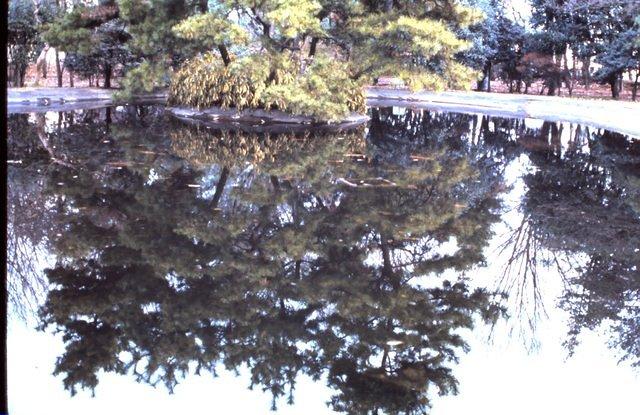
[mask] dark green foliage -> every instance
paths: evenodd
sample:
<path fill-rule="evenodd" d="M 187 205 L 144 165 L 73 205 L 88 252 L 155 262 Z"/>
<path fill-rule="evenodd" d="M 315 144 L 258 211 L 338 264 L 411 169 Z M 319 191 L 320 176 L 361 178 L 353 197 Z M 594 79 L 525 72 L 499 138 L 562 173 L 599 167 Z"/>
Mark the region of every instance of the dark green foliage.
<path fill-rule="evenodd" d="M 588 88 L 592 80 L 592 63 L 602 66 L 594 75 L 593 79 L 611 86 L 612 96 L 618 99 L 622 74 L 639 68 L 637 46 L 634 40 L 638 38 L 638 26 L 633 23 L 640 11 L 637 2 L 624 0 L 530 0 L 532 15 L 528 22 L 518 22 L 509 17 L 509 3 L 496 0 L 467 0 L 463 3 L 481 9 L 485 16 L 484 20 L 460 31 L 462 37 L 473 42 L 473 47 L 458 56 L 465 64 L 482 71 L 482 78 L 478 83 L 478 90 L 489 90 L 492 74 L 508 84 L 510 92 L 528 92 L 533 82 L 542 81 L 544 87 L 538 92 L 556 96 L 565 86 L 571 96 L 577 82 L 583 82 Z M 636 98 L 639 78 L 634 80 L 632 96 Z"/>
<path fill-rule="evenodd" d="M 10 154 L 31 164 L 53 163 L 39 175 L 50 210 L 41 216 L 51 225 L 50 242 L 58 262 L 47 273 L 54 285 L 41 312 L 42 326 L 65 334 L 67 347 L 56 368 L 69 391 L 96 388 L 100 370 L 129 375 L 142 382 L 173 388 L 192 366 L 200 372 L 247 367 L 251 385 L 273 394 L 275 403 L 292 394 L 299 374 L 326 380 L 335 393 L 328 404 L 337 411 L 352 413 L 425 413 L 437 393 L 457 392 L 455 362 L 467 348 L 464 333 L 481 321 L 494 321 L 504 310 L 492 290 L 472 288 L 466 277 L 482 266 L 500 205 L 501 179 L 509 162 L 525 154 L 535 168 L 525 174 L 521 210 L 523 225 L 515 252 L 527 258 L 522 269 L 534 297 L 543 275 L 538 267 L 560 264 L 566 284 L 561 304 L 571 315 L 567 348 L 575 349 L 580 332 L 610 322 L 610 344 L 634 365 L 638 360 L 637 288 L 640 197 L 637 144 L 622 136 L 578 127 L 568 133 L 562 124 L 545 122 L 541 128 L 529 128 L 529 121 L 373 108 L 367 137 L 361 131 L 276 135 L 261 135 L 248 131 L 190 127 L 166 120 L 152 110 L 127 107 L 118 111 L 63 115 L 59 129 L 16 117 L 9 142 L 24 142 Z M 51 144 L 37 150 L 38 141 Z"/>
<path fill-rule="evenodd" d="M 619 34 L 607 44 L 605 50 L 596 57 L 596 62 L 601 65 L 594 75 L 596 79 L 611 86 L 612 94 L 613 98 L 618 98 L 620 91 L 617 83 L 618 83 L 624 72 L 631 70 L 640 70 L 640 47 L 635 41 L 640 33 L 640 26 L 637 25 Z M 637 87 L 637 79 L 633 96 L 635 101 Z"/>
<path fill-rule="evenodd" d="M 32 62 L 37 54 L 37 48 L 39 44 L 35 9 L 34 2 L 27 0 L 10 0 L 8 4 L 7 29 L 7 34 L 8 82 L 14 87 L 20 87 L 24 86 L 24 80 L 27 68 L 30 62 Z"/>
<path fill-rule="evenodd" d="M 96 76 L 102 76 L 104 80 L 103 87 L 111 88 L 111 81 L 115 71 L 130 63 L 132 56 L 126 44 L 130 37 L 125 28 L 125 22 L 118 18 L 117 5 L 113 2 L 107 2 L 98 6 L 75 6 L 73 10 L 58 19 L 48 26 L 44 36 L 45 41 L 60 50 L 68 53 L 71 57 L 66 64 L 68 68 L 85 77 Z"/>
<path fill-rule="evenodd" d="M 307 0 L 293 1 L 268 0 L 260 3 L 242 0 L 216 2 L 214 6 L 182 21 L 173 28 L 174 34 L 193 46 L 210 53 L 184 66 L 172 82 L 172 99 L 175 104 L 200 106 L 215 105 L 271 109 L 272 107 L 325 120 L 343 118 L 351 111 L 363 111 L 360 87 L 382 75 L 397 75 L 414 89 L 467 88 L 474 75 L 473 71 L 456 60 L 456 55 L 470 46 L 468 42 L 460 39 L 454 33 L 478 21 L 480 17 L 475 10 L 450 1 L 387 2 L 373 1 L 340 2 Z M 225 88 L 238 90 L 225 102 Z M 217 57 L 218 64 L 211 63 Z"/>
<path fill-rule="evenodd" d="M 587 330 L 606 329 L 610 335 L 610 345 L 620 358 L 636 366 L 640 365 L 640 347 L 638 332 L 640 317 L 636 306 L 639 298 L 640 240 L 640 143 L 617 133 L 592 131 L 581 126 L 567 134 L 561 125 L 545 122 L 541 130 L 524 132 L 522 143 L 536 170 L 524 178 L 527 188 L 521 207 L 523 218 L 518 239 L 513 239 L 513 254 L 509 260 L 513 271 L 511 287 L 526 291 L 524 295 L 532 298 L 534 311 L 543 299 L 537 287 L 544 283 L 545 274 L 541 270 L 551 266 L 564 278 L 565 287 L 560 304 L 570 315 L 567 339 L 565 345 L 571 355 L 579 344 L 580 334 Z M 570 140 L 565 148 L 562 144 L 562 136 Z M 541 316 L 529 316 L 532 321 Z"/>

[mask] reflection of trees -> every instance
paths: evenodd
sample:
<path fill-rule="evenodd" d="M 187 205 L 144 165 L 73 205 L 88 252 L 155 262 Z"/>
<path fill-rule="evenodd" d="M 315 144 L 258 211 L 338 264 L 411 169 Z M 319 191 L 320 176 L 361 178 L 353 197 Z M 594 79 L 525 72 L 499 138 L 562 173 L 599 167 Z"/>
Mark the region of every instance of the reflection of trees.
<path fill-rule="evenodd" d="M 572 315 L 568 346 L 574 348 L 579 331 L 612 320 L 612 343 L 636 363 L 638 359 L 639 173 L 639 146 L 617 135 L 546 123 L 538 130 L 521 121 L 407 111 L 375 110 L 366 141 L 361 131 L 281 135 L 185 127 L 139 107 L 126 111 L 65 114 L 47 125 L 42 119 L 10 118 L 9 159 L 23 161 L 9 165 L 9 235 L 30 251 L 8 245 L 10 276 L 20 275 L 10 261 L 31 260 L 34 247 L 50 247 L 59 261 L 47 274 L 53 287 L 41 312 L 42 325 L 63 332 L 67 348 L 55 366 L 68 389 L 96 387 L 100 370 L 132 375 L 141 381 L 173 387 L 189 368 L 214 372 L 219 363 L 232 371 L 246 364 L 251 374 L 251 385 L 271 392 L 275 399 L 292 394 L 297 376 L 303 373 L 318 379 L 324 374 L 336 392 L 330 403 L 336 411 L 410 413 L 425 411 L 434 393 L 455 393 L 457 384 L 451 366 L 466 347 L 459 329 L 472 327 L 477 316 L 489 322 L 502 311 L 489 291 L 471 289 L 461 274 L 484 262 L 483 250 L 491 237 L 506 164 L 524 154 L 535 168 L 524 177 L 526 192 L 520 206 L 522 217 L 502 252 L 509 258 L 502 287 L 523 304 L 532 292 L 534 305 L 542 301 L 541 265 L 559 267 L 567 285 L 562 304 Z M 38 276 L 34 263 L 25 262 L 26 275 Z M 532 323 L 540 309 L 534 309 L 528 320 Z"/>
<path fill-rule="evenodd" d="M 509 247 L 511 253 L 508 283 L 513 284 L 511 292 L 524 297 L 526 289 L 533 294 L 534 309 L 541 302 L 539 274 L 540 266 L 551 266 L 557 269 L 565 280 L 566 287 L 561 304 L 572 314 L 567 344 L 571 353 L 578 343 L 577 338 L 582 329 L 595 329 L 605 321 L 613 322 L 612 344 L 622 349 L 626 358 L 638 362 L 640 347 L 638 325 L 640 321 L 639 307 L 640 255 L 640 217 L 637 210 L 639 193 L 635 184 L 640 176 L 640 145 L 620 135 L 608 132 L 590 134 L 588 130 L 577 128 L 569 133 L 568 146 L 561 146 L 562 127 L 552 123 L 545 123 L 541 129 L 525 138 L 529 157 L 537 170 L 524 178 L 528 189 L 522 203 L 523 220 L 512 236 Z"/>
<path fill-rule="evenodd" d="M 80 111 L 73 113 L 59 113 L 53 116 L 42 113 L 30 115 L 23 114 L 9 115 L 7 141 L 8 155 L 7 208 L 8 212 L 7 237 L 8 295 L 12 311 L 22 318 L 27 318 L 35 313 L 38 303 L 44 299 L 48 284 L 41 271 L 50 261 L 49 249 L 52 236 L 63 231 L 56 220 L 65 202 L 56 192 L 47 192 L 46 176 L 55 177 L 57 165 L 68 167 L 70 172 L 87 165 L 98 171 L 99 167 L 109 168 L 109 162 L 117 165 L 118 155 L 108 147 L 109 130 L 105 121 L 111 118 L 109 109 Z M 49 187 L 66 186 L 64 182 L 50 182 Z M 128 112 L 140 112 L 141 108 L 129 107 Z M 137 138 L 135 147 L 144 141 Z M 121 142 L 118 148 L 125 147 Z"/>
<path fill-rule="evenodd" d="M 45 263 L 47 235 L 53 230 L 50 225 L 55 209 L 47 209 L 47 200 L 43 193 L 43 184 L 42 175 L 38 172 L 47 167 L 47 155 L 40 145 L 35 126 L 29 122 L 27 115 L 13 115 L 8 118 L 8 145 L 7 194 L 7 292 L 11 309 L 21 317 L 26 318 L 36 310 L 46 291 L 46 282 L 41 276 L 41 268 Z"/>
<path fill-rule="evenodd" d="M 449 281 L 442 276 L 446 270 L 465 271 L 483 261 L 482 250 L 491 236 L 490 225 L 495 222 L 499 181 L 489 163 L 471 156 L 469 147 L 453 151 L 443 128 L 461 128 L 451 116 L 432 117 L 432 127 L 419 116 L 415 121 L 426 128 L 390 147 L 385 144 L 397 135 L 378 131 L 395 122 L 393 114 L 381 113 L 371 133 L 375 146 L 342 134 L 315 137 L 256 161 L 245 154 L 230 152 L 220 166 L 205 167 L 207 160 L 193 166 L 165 154 L 149 160 L 154 167 L 144 166 L 123 135 L 136 133 L 131 125 L 116 134 L 123 148 L 112 148 L 122 160 L 117 169 L 91 166 L 73 170 L 59 164 L 49 175 L 48 190 L 66 201 L 58 220 L 66 231 L 53 242 L 59 263 L 47 275 L 54 285 L 42 310 L 43 327 L 52 326 L 64 334 L 67 348 L 55 367 L 72 393 L 79 387 L 95 388 L 99 370 L 132 374 L 140 381 L 172 387 L 191 365 L 211 372 L 220 363 L 233 370 L 248 365 L 252 385 L 271 392 L 275 398 L 292 393 L 297 375 L 304 372 L 317 379 L 325 372 L 336 393 L 331 402 L 333 409 L 351 413 L 419 413 L 429 405 L 430 392 L 455 393 L 457 382 L 449 366 L 466 347 L 458 329 L 472 327 L 476 318 L 493 321 L 502 311 L 485 289 L 470 289 L 464 279 Z M 171 148 L 184 157 L 180 134 L 185 131 L 173 130 Z M 215 156 L 218 144 L 228 147 L 216 132 L 206 144 Z"/>

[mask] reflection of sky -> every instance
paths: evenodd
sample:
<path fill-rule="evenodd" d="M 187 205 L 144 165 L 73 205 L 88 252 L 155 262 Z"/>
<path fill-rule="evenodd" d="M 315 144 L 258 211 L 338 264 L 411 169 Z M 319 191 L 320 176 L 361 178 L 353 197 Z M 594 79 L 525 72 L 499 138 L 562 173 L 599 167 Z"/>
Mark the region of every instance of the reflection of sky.
<path fill-rule="evenodd" d="M 567 360 L 567 353 L 561 344 L 566 338 L 568 316 L 554 304 L 563 289 L 560 276 L 554 270 L 542 270 L 540 274 L 543 296 L 548 316 L 539 322 L 535 336 L 539 347 L 530 352 L 524 343 L 529 339 L 510 334 L 514 325 L 513 321 L 498 323 L 489 342 L 489 328 L 482 328 L 464 334 L 471 348 L 471 352 L 461 356 L 460 363 L 451 365 L 460 383 L 458 396 L 435 397 L 432 415 L 463 414 L 557 414 L 561 413 L 589 415 L 637 413 L 637 393 L 640 389 L 640 374 L 625 364 L 618 365 L 616 356 L 606 345 L 607 335 L 601 331 L 587 332 L 580 336 L 582 342 L 573 357 Z M 176 387 L 174 395 L 170 395 L 160 386 L 156 389 L 144 384 L 138 384 L 130 377 L 102 373 L 94 399 L 88 391 L 81 391 L 72 399 L 63 387 L 61 378 L 51 377 L 56 359 L 64 350 L 61 337 L 35 331 L 14 318 L 10 318 L 8 334 L 8 393 L 11 415 L 55 413 L 93 415 L 120 413 L 191 414 L 234 413 L 270 414 L 271 395 L 260 390 L 248 391 L 249 379 L 245 371 L 239 377 L 220 369 L 218 379 L 209 375 L 189 376 Z M 526 189 L 519 176 L 527 169 L 527 156 L 522 156 L 506 168 L 505 177 L 510 178 L 510 191 L 504 198 L 506 212 L 503 216 L 504 222 L 495 227 L 496 237 L 486 252 L 489 267 L 471 270 L 468 274 L 472 284 L 487 286 L 496 281 L 504 265 L 496 253 L 508 229 L 518 223 L 521 217 L 516 208 Z M 316 414 L 333 413 L 325 404 L 332 394 L 323 381 L 315 382 L 301 375 L 296 382 L 295 405 L 290 406 L 281 398 L 278 414 Z"/>
<path fill-rule="evenodd" d="M 460 381 L 460 392 L 458 396 L 439 397 L 434 402 L 433 415 L 472 413 L 498 415 L 555 413 L 604 414 L 632 414 L 637 410 L 637 392 L 640 388 L 640 378 L 629 367 L 617 365 L 616 359 L 606 347 L 604 337 L 594 332 L 582 337 L 583 342 L 573 357 L 565 362 L 566 352 L 561 345 L 566 329 L 563 312 L 551 308 L 548 320 L 541 323 L 538 333 L 541 345 L 537 352 L 529 354 L 518 341 L 497 339 L 491 344 L 486 343 L 486 333 L 477 332 L 469 336 L 471 352 L 462 358 L 454 370 Z M 110 374 L 101 375 L 95 398 L 84 390 L 72 399 L 63 389 L 61 379 L 50 376 L 56 359 L 63 351 L 62 339 L 28 329 L 23 323 L 11 321 L 8 332 L 8 391 L 11 415 L 55 413 L 103 415 L 116 413 L 193 414 L 236 413 L 269 414 L 270 395 L 257 390 L 249 391 L 247 378 L 220 371 L 218 379 L 207 376 L 190 376 L 178 385 L 174 395 L 169 395 L 160 386 L 156 389 L 144 384 L 137 384 L 132 378 Z M 287 414 L 318 414 L 331 413 L 325 404 L 332 392 L 321 382 L 315 383 L 305 377 L 299 377 L 296 387 L 294 407 L 280 403 L 278 413 Z"/>

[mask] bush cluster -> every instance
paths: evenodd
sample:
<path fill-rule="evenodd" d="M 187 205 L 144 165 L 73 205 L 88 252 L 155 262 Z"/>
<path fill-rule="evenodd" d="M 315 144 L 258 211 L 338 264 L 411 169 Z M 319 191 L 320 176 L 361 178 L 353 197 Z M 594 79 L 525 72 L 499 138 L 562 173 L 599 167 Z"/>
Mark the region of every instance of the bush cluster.
<path fill-rule="evenodd" d="M 223 108 L 279 110 L 292 114 L 309 116 L 322 121 L 333 121 L 341 119 L 353 112 L 365 113 L 365 98 L 361 83 L 351 79 L 344 64 L 322 57 L 316 57 L 304 67 L 304 63 L 299 63 L 287 56 L 269 59 L 265 56 L 251 56 L 234 60 L 226 67 L 217 55 L 210 52 L 185 63 L 173 76 L 170 89 L 169 105 L 188 106 L 202 108 L 218 106 Z"/>

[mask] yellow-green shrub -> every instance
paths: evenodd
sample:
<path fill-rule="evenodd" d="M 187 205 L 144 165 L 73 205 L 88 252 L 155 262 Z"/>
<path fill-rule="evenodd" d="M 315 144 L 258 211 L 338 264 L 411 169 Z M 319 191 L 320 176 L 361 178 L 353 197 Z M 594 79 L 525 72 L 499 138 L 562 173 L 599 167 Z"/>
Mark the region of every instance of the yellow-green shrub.
<path fill-rule="evenodd" d="M 271 110 L 275 109 L 294 114 L 310 116 L 318 120 L 338 120 L 353 112 L 363 113 L 365 109 L 365 98 L 360 84 L 350 78 L 346 66 L 342 63 L 317 56 L 303 72 L 291 55 L 283 54 L 277 58 L 258 55 L 237 59 L 225 67 L 217 55 L 209 53 L 185 63 L 172 78 L 169 100 L 169 104 L 204 108 L 218 106 L 225 108 L 236 108 L 240 110 L 250 108 Z"/>

